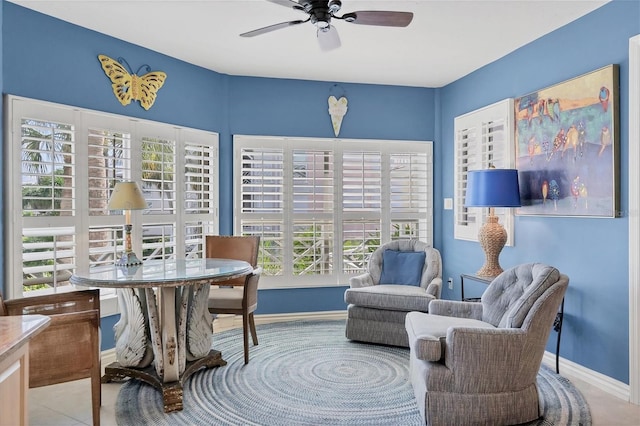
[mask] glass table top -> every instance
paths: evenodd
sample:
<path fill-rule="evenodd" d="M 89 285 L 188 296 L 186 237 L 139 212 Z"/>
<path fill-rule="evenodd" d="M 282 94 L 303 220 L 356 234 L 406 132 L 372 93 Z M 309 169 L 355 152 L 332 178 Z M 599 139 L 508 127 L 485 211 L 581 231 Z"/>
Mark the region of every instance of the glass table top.
<path fill-rule="evenodd" d="M 248 262 L 228 259 L 210 259 L 183 259 L 161 260 L 149 260 L 140 265 L 125 267 L 117 265 L 108 265 L 90 268 L 88 273 L 76 272 L 70 279 L 71 284 L 96 287 L 151 287 L 189 285 L 202 281 L 221 281 L 246 275 L 252 272 L 253 268 Z"/>

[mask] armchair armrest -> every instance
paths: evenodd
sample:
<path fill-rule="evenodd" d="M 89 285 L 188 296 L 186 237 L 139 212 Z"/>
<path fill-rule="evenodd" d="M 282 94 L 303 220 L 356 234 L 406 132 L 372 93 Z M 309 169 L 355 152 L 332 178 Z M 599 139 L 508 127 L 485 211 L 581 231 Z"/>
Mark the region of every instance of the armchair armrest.
<path fill-rule="evenodd" d="M 365 273 L 360 275 L 349 278 L 349 284 L 351 288 L 356 288 L 367 287 L 375 285 L 372 277 L 369 273 Z"/>
<path fill-rule="evenodd" d="M 464 383 L 465 392 L 482 392 L 487 393 L 504 391 L 506 389 L 512 389 L 514 384 L 522 381 L 523 375 L 535 375 L 538 367 L 528 368 L 537 364 L 523 358 L 533 356 L 527 344 L 528 337 L 524 329 L 514 328 L 486 328 L 464 327 L 452 327 L 447 330 L 445 353 L 445 366 L 451 370 L 456 377 L 474 377 L 474 380 L 453 380 L 457 383 Z M 505 371 L 513 373 L 505 376 Z M 453 390 L 449 391 L 461 391 L 461 389 Z"/>
<path fill-rule="evenodd" d="M 442 278 L 440 277 L 434 277 L 427 287 L 426 290 L 427 293 L 434 296 L 434 298 L 439 299 L 441 295 L 442 285 Z"/>
<path fill-rule="evenodd" d="M 482 303 L 478 302 L 466 302 L 438 299 L 430 302 L 429 307 L 429 313 L 431 314 L 444 316 L 482 320 Z"/>

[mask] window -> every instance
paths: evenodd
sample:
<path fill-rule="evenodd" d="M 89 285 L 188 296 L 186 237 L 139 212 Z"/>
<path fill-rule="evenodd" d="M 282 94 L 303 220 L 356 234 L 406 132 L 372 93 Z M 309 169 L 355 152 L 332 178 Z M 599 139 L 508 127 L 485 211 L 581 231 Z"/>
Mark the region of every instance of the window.
<path fill-rule="evenodd" d="M 235 209 L 234 225 L 236 234 L 261 236 L 260 264 L 263 268 L 261 283 L 264 287 L 292 287 L 344 285 L 352 275 L 364 272 L 370 254 L 381 244 L 397 238 L 413 238 L 432 243 L 432 146 L 431 142 L 324 139 L 234 136 Z"/>
<path fill-rule="evenodd" d="M 513 139 L 513 125 L 514 121 L 513 100 L 508 99 L 455 118 L 454 122 L 455 148 L 454 158 L 455 164 L 454 187 L 454 237 L 458 239 L 477 241 L 478 232 L 488 214 L 488 209 L 464 207 L 468 171 L 486 169 L 490 167 L 501 168 L 514 168 Z M 506 228 L 508 237 L 506 245 L 513 245 L 514 238 L 513 215 L 512 209 L 496 208 L 495 213 L 499 218 L 499 222 Z"/>
<path fill-rule="evenodd" d="M 212 133 L 15 97 L 9 97 L 10 135 L 5 166 L 7 170 L 8 218 L 13 221 L 7 228 L 7 280 L 14 285 L 8 289 L 11 297 L 20 297 L 27 291 L 49 291 L 68 284 L 68 279 L 76 269 L 85 271 L 93 266 L 113 263 L 123 251 L 123 212 L 107 210 L 107 205 L 113 186 L 119 180 L 133 180 L 139 183 L 149 207 L 145 210 L 132 212 L 133 250 L 145 259 L 157 259 L 177 257 L 202 257 L 204 234 L 218 232 L 217 186 L 218 182 L 217 134 Z"/>

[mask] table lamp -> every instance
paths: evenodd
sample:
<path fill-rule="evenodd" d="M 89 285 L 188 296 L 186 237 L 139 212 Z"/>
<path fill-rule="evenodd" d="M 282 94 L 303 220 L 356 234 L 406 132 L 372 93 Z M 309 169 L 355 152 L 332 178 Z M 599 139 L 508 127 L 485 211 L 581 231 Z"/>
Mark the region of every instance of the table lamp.
<path fill-rule="evenodd" d="M 131 210 L 137 210 L 146 209 L 148 206 L 143 196 L 141 191 L 136 182 L 129 181 L 117 182 L 110 197 L 108 205 L 108 210 L 123 210 L 125 215 L 125 248 L 123 256 L 115 263 L 120 266 L 130 266 L 143 264 L 132 250 L 131 235 L 132 226 L 131 223 Z"/>
<path fill-rule="evenodd" d="M 516 169 L 492 169 L 469 171 L 467 175 L 467 181 L 465 207 L 489 207 L 489 214 L 484 225 L 479 229 L 478 238 L 486 257 L 485 263 L 476 275 L 484 277 L 495 277 L 504 271 L 499 264 L 499 255 L 507 240 L 507 233 L 503 226 L 498 222 L 498 218 L 494 213 L 494 207 L 517 207 L 521 206 L 519 190 L 518 173 Z"/>

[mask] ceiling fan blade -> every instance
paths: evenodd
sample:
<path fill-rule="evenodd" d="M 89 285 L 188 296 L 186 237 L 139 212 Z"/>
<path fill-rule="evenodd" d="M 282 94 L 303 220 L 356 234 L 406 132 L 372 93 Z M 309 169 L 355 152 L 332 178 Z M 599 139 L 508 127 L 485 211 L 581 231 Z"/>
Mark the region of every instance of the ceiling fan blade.
<path fill-rule="evenodd" d="M 304 6 L 303 6 L 299 3 L 297 1 L 291 0 L 266 0 L 271 2 L 272 3 L 279 4 L 280 6 L 289 7 L 297 10 L 301 10 L 304 11 Z"/>
<path fill-rule="evenodd" d="M 352 23 L 364 25 L 390 26 L 393 27 L 405 27 L 409 25 L 413 18 L 413 13 L 409 12 L 385 11 L 358 11 L 354 12 L 348 13 L 337 19 L 342 19 Z"/>
<path fill-rule="evenodd" d="M 334 26 L 331 25 L 327 30 L 318 29 L 317 34 L 318 42 L 320 47 L 322 51 L 328 51 L 333 50 L 341 46 L 341 42 L 337 31 Z"/>
<path fill-rule="evenodd" d="M 307 22 L 309 19 L 305 20 L 298 20 L 279 23 L 268 26 L 247 32 L 240 34 L 241 37 L 251 37 L 263 34 L 283 28 Z"/>

